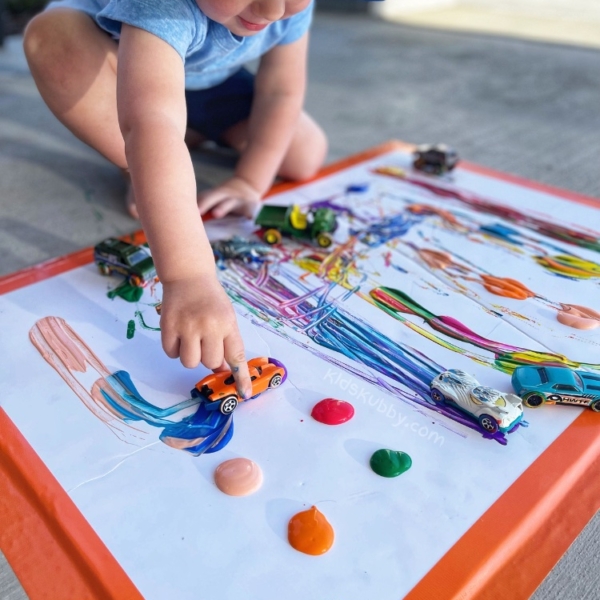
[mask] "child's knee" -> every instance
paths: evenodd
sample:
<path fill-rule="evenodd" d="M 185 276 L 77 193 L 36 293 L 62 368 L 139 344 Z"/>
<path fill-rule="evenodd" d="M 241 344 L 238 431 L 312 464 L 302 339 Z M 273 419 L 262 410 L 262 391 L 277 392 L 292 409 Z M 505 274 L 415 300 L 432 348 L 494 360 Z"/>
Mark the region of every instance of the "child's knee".
<path fill-rule="evenodd" d="M 24 51 L 28 61 L 30 64 L 37 64 L 44 60 L 48 55 L 48 48 L 53 44 L 56 39 L 56 27 L 60 26 L 60 22 L 51 11 L 39 14 L 30 21 L 25 29 L 23 43 Z"/>
<path fill-rule="evenodd" d="M 324 163 L 328 150 L 328 141 L 326 136 L 322 129 L 314 121 L 308 131 L 294 142 L 284 163 L 281 175 L 288 179 L 299 181 L 307 180 L 315 176 Z"/>
<path fill-rule="evenodd" d="M 59 9 L 55 9 L 41 13 L 31 20 L 24 33 L 24 49 L 26 57 L 36 79 L 40 77 L 52 79 L 58 78 L 62 80 L 69 71 L 74 62 L 79 60 L 82 54 L 82 45 L 90 19 L 87 15 L 78 11 Z"/>

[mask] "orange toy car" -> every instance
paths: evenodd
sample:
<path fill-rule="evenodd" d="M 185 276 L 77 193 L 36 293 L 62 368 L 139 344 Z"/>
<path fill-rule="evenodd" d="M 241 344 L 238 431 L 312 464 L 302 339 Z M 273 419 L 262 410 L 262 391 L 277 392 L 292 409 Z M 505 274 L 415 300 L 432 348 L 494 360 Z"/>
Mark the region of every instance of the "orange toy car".
<path fill-rule="evenodd" d="M 224 371 L 207 376 L 195 385 L 191 392 L 192 397 L 200 397 L 206 400 L 206 409 L 211 410 L 219 409 L 221 413 L 226 415 L 232 413 L 242 400 L 237 394 L 234 377 L 230 371 Z M 248 360 L 248 367 L 252 382 L 252 399 L 268 389 L 277 387 L 285 381 L 287 374 L 285 366 L 280 362 L 272 358 L 261 357 Z"/>

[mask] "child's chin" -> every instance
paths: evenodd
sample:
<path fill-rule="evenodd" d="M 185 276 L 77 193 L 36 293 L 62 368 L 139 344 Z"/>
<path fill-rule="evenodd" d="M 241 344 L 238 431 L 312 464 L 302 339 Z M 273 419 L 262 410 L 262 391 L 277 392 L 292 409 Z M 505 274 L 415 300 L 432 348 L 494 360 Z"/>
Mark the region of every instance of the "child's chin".
<path fill-rule="evenodd" d="M 251 31 L 241 27 L 228 27 L 229 31 L 235 35 L 241 37 L 250 37 L 255 35 L 259 32 L 255 31 Z"/>

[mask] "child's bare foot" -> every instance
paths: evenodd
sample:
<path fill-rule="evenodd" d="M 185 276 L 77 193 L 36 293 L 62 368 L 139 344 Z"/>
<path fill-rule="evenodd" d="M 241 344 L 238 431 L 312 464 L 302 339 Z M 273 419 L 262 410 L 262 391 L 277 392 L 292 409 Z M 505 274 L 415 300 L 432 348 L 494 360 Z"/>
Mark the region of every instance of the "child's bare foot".
<path fill-rule="evenodd" d="M 125 198 L 126 204 L 126 209 L 130 216 L 134 219 L 139 220 L 139 214 L 137 210 L 133 188 L 130 175 L 128 169 L 122 169 L 121 171 L 126 183 L 126 194 Z"/>

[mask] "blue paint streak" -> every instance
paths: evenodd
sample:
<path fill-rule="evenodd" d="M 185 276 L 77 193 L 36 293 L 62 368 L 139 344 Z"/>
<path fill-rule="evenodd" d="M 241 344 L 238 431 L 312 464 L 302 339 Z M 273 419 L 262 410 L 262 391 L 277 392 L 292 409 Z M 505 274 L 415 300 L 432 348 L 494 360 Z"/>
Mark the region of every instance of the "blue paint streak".
<path fill-rule="evenodd" d="M 351 230 L 350 233 L 358 238 L 361 242 L 370 247 L 378 247 L 396 238 L 401 237 L 408 233 L 413 226 L 419 223 L 423 220 L 422 216 L 403 212 L 388 218 L 370 224 L 367 228 L 360 230 Z"/>
<path fill-rule="evenodd" d="M 165 408 L 160 408 L 146 401 L 137 390 L 128 372 L 120 370 L 107 377 L 105 381 L 119 398 L 119 403 L 103 390 L 102 395 L 108 405 L 126 422 L 142 421 L 154 427 L 163 428 L 159 438 L 164 442 L 166 438 L 173 438 L 184 443 L 191 440 L 200 439 L 199 444 L 182 449 L 195 456 L 205 453 L 215 452 L 225 447 L 232 437 L 234 429 L 232 415 L 224 415 L 217 411 L 209 411 L 203 402 L 195 398 L 187 399 L 171 407 Z M 196 412 L 175 422 L 169 418 L 181 411 L 181 410 L 198 405 Z"/>

